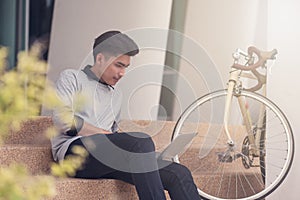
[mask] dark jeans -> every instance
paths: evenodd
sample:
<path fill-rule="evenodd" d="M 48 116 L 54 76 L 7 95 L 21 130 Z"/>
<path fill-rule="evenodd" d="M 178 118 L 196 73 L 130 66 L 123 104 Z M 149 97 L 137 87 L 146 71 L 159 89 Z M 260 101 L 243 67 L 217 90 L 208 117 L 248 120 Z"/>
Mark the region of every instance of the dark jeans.
<path fill-rule="evenodd" d="M 156 159 L 155 152 L 155 148 L 152 139 L 148 135 L 141 133 L 115 133 L 111 134 L 96 134 L 91 136 L 83 137 L 72 142 L 65 156 L 72 154 L 71 150 L 74 145 L 78 145 L 83 147 L 90 152 L 82 169 L 78 170 L 75 177 L 80 178 L 98 179 L 102 178 L 122 180 L 123 181 L 135 185 L 140 200 L 162 200 L 166 199 L 164 192 L 164 188 L 167 190 L 172 200 L 196 200 L 200 198 L 190 172 L 186 167 L 177 163 L 166 161 Z"/>

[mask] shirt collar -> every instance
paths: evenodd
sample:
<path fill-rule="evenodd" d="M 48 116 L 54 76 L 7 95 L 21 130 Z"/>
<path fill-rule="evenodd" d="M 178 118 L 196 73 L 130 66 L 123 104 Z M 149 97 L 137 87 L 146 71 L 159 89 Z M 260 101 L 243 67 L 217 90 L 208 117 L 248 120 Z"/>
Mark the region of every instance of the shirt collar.
<path fill-rule="evenodd" d="M 82 71 L 90 78 L 104 85 L 111 87 L 113 90 L 114 88 L 114 87 L 102 81 L 95 75 L 93 71 L 91 71 L 91 67 L 92 67 L 91 65 L 87 65 Z"/>

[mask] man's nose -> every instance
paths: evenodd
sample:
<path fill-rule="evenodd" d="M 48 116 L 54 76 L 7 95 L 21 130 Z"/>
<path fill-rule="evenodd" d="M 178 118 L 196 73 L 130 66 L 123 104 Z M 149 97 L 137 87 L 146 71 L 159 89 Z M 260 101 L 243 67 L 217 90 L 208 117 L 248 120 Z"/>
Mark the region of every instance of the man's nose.
<path fill-rule="evenodd" d="M 126 71 L 126 69 L 125 68 L 121 68 L 119 72 L 119 76 L 121 76 L 121 77 L 125 75 Z"/>

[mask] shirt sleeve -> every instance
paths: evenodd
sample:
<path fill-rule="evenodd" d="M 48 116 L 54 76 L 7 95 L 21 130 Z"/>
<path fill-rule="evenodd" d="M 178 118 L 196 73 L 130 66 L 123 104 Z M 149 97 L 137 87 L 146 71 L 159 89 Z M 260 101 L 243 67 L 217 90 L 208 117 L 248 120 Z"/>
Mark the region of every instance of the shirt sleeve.
<path fill-rule="evenodd" d="M 53 122 L 55 126 L 60 132 L 71 136 L 75 136 L 79 132 L 83 125 L 83 119 L 75 115 L 74 108 L 74 99 L 78 93 L 79 89 L 77 80 L 76 75 L 73 71 L 69 70 L 64 70 L 60 75 L 56 83 L 56 95 L 60 101 L 60 105 L 56 106 L 53 110 L 52 116 Z"/>
<path fill-rule="evenodd" d="M 120 90 L 119 89 L 115 89 L 114 94 L 115 95 L 112 103 L 113 104 L 113 108 L 112 109 L 115 117 L 111 129 L 112 132 L 118 132 L 119 130 L 119 124 L 121 120 L 121 110 L 122 100 L 123 96 Z"/>
<path fill-rule="evenodd" d="M 119 127 L 118 126 L 120 122 L 120 112 L 119 112 L 116 117 L 114 122 L 113 123 L 111 130 L 113 132 L 118 132 L 119 131 Z"/>

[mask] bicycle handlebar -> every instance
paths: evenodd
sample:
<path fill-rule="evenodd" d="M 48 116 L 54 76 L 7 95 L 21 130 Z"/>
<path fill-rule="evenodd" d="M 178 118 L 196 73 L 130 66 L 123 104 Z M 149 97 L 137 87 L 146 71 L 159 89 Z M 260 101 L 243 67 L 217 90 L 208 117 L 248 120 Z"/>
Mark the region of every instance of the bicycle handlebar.
<path fill-rule="evenodd" d="M 257 82 L 258 83 L 254 86 L 250 88 L 245 88 L 246 91 L 251 91 L 253 92 L 258 90 L 262 88 L 262 87 L 266 82 L 266 76 L 261 74 L 255 69 L 251 70 L 251 71 L 256 78 Z"/>
<path fill-rule="evenodd" d="M 278 53 L 276 49 L 274 49 L 271 51 L 262 51 L 257 48 L 253 46 L 250 46 L 248 49 L 248 56 L 251 58 L 253 58 L 253 53 L 255 53 L 258 57 L 258 61 L 255 63 L 251 65 L 243 65 L 236 63 L 233 64 L 233 67 L 239 69 L 249 71 L 249 70 L 253 70 L 261 66 L 263 66 L 268 59 L 275 59 L 275 55 Z"/>

